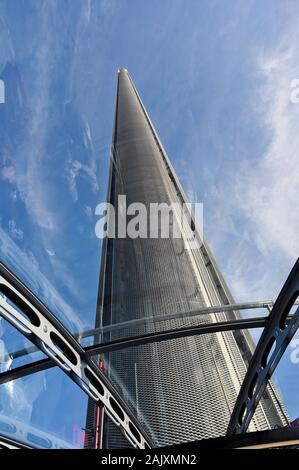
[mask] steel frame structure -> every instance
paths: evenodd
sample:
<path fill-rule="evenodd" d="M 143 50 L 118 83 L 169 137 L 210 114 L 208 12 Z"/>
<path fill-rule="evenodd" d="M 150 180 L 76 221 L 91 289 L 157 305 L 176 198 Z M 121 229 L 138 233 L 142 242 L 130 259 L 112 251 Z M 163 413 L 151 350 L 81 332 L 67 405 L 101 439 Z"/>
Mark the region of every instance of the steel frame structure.
<path fill-rule="evenodd" d="M 299 326 L 299 306 L 294 314 L 289 315 L 293 305 L 298 304 L 299 286 L 299 260 L 298 258 L 268 317 L 253 318 L 211 323 L 125 338 L 83 348 L 55 317 L 6 267 L 0 263 L 0 314 L 49 357 L 0 374 L 0 384 L 58 365 L 80 388 L 98 403 L 103 405 L 108 415 L 122 430 L 129 441 L 137 448 L 151 447 L 153 444 L 125 403 L 106 377 L 92 361 L 91 356 L 134 346 L 183 337 L 216 332 L 265 327 L 251 360 L 231 417 L 226 437 L 200 441 L 202 446 L 210 446 L 209 442 L 215 447 L 251 447 L 262 446 L 299 445 L 299 430 L 289 428 L 245 434 L 254 412 L 273 373 L 283 354 Z M 29 447 L 0 436 L 0 447 L 17 448 Z M 232 305 L 229 310 L 236 310 L 238 305 Z M 219 311 L 221 305 L 214 308 Z"/>
<path fill-rule="evenodd" d="M 287 320 L 291 309 L 298 298 L 299 292 L 299 260 L 298 258 L 274 305 L 249 365 L 236 402 L 231 417 L 227 432 L 228 435 L 239 434 L 246 432 L 255 410 L 270 379 L 283 354 L 299 326 L 299 306 L 289 320 Z"/>
<path fill-rule="evenodd" d="M 261 317 L 259 318 L 253 318 L 205 324 L 195 326 L 180 328 L 158 332 L 145 334 L 137 336 L 122 338 L 104 343 L 100 343 L 85 347 L 84 350 L 87 356 L 92 356 L 106 353 L 137 346 L 171 340 L 185 337 L 225 331 L 233 331 L 243 329 L 261 328 L 265 326 L 268 317 Z M 19 378 L 30 375 L 30 374 L 51 368 L 57 365 L 51 358 L 43 359 L 0 373 L 0 385 Z"/>
<path fill-rule="evenodd" d="M 264 300 L 262 301 L 248 302 L 237 304 L 228 304 L 191 310 L 188 311 L 157 316 L 150 319 L 150 321 L 156 323 L 168 320 L 174 320 L 178 318 L 186 317 L 190 318 L 214 313 L 223 312 L 228 313 L 241 310 L 260 309 L 266 309 L 270 312 L 274 304 L 274 300 Z M 144 326 L 148 325 L 149 320 L 147 317 L 142 319 L 132 320 L 82 331 L 73 335 L 79 342 L 85 338 L 94 337 L 109 332 L 114 332 L 128 328 Z M 33 346 L 28 348 L 15 351 L 0 358 L 0 360 L 5 361 L 11 359 L 15 359 L 39 350 L 37 347 Z M 296 301 L 294 305 L 299 305 L 299 301 Z M 252 317 L 252 320 L 256 318 L 261 318 L 259 317 Z"/>
<path fill-rule="evenodd" d="M 152 443 L 127 405 L 106 377 L 88 356 L 81 346 L 39 299 L 30 292 L 28 288 L 0 262 L 0 311 L 0 315 L 43 352 L 88 395 L 97 403 L 105 407 L 105 411 L 115 424 L 120 427 L 126 437 L 135 448 L 147 448 L 152 447 Z"/>

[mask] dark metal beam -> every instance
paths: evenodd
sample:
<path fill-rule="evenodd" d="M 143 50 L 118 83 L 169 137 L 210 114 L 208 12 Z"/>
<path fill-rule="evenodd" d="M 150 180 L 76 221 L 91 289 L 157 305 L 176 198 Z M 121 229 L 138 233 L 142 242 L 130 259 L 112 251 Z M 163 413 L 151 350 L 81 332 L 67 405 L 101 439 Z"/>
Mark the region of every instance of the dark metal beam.
<path fill-rule="evenodd" d="M 171 320 L 179 318 L 191 318 L 203 315 L 208 315 L 220 312 L 224 312 L 228 313 L 235 311 L 254 309 L 266 309 L 270 311 L 274 304 L 274 300 L 264 300 L 262 301 L 248 302 L 237 304 L 219 305 L 211 307 L 206 307 L 182 312 L 178 312 L 155 316 L 150 318 L 146 317 L 141 319 L 131 320 L 114 324 L 82 331 L 73 335 L 80 343 L 83 338 L 85 338 L 97 336 L 101 334 L 123 330 L 126 328 L 131 328 L 135 327 L 146 326 L 151 322 L 153 324 L 168 320 Z M 0 357 L 0 361 L 6 361 L 10 359 L 15 359 L 37 351 L 39 350 L 34 346 L 15 351 Z M 294 305 L 299 305 L 298 301 Z"/>
<path fill-rule="evenodd" d="M 266 309 L 269 311 L 273 307 L 274 301 L 268 300 L 262 301 L 248 302 L 237 304 L 232 304 L 218 305 L 211 307 L 207 307 L 180 312 L 169 313 L 162 315 L 155 315 L 155 317 L 146 317 L 94 328 L 86 330 L 73 334 L 74 338 L 80 342 L 84 338 L 92 337 L 107 333 L 123 330 L 127 328 L 134 328 L 167 321 L 165 320 L 170 320 L 199 317 L 203 315 L 208 315 L 220 312 L 230 313 L 236 311 L 254 309 Z M 0 361 L 7 361 L 11 359 L 15 359 L 39 350 L 33 344 L 33 346 L 14 351 L 0 357 Z"/>
<path fill-rule="evenodd" d="M 84 349 L 88 356 L 107 353 L 122 349 L 153 343 L 181 338 L 185 337 L 225 331 L 233 331 L 242 329 L 263 328 L 266 324 L 268 316 L 256 318 L 228 321 L 226 322 L 210 323 L 159 332 L 140 335 L 135 337 L 122 338 L 109 342 L 89 346 Z M 51 368 L 57 365 L 53 360 L 47 358 L 17 367 L 13 369 L 0 374 L 0 384 L 6 383 L 13 380 L 44 370 Z"/>
<path fill-rule="evenodd" d="M 234 408 L 231 417 L 227 432 L 228 435 L 237 434 L 242 434 L 247 430 L 256 408 L 271 377 L 275 369 L 296 331 L 299 325 L 299 307 L 288 321 L 289 314 L 299 295 L 299 258 L 298 258 L 274 305 L 249 365 Z"/>
<path fill-rule="evenodd" d="M 57 366 L 56 362 L 48 358 L 40 360 L 17 367 L 14 368 L 1 373 L 0 376 L 0 385 L 6 383 L 10 382 L 10 381 L 19 379 L 38 372 L 52 368 Z"/>
<path fill-rule="evenodd" d="M 260 328 L 264 327 L 267 321 L 267 317 L 261 317 L 259 318 L 245 319 L 203 324 L 192 326 L 145 334 L 134 337 L 122 338 L 106 343 L 87 347 L 86 351 L 88 355 L 102 354 L 108 352 L 110 352 L 126 348 L 165 341 L 186 337 L 205 334 L 227 331 L 231 331 L 255 328 Z"/>

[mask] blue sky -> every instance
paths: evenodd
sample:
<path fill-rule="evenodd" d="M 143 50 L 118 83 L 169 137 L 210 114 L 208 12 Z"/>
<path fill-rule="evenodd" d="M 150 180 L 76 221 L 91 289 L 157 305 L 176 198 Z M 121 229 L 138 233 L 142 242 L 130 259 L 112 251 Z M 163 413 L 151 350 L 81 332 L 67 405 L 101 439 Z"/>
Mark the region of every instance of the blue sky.
<path fill-rule="evenodd" d="M 0 106 L 0 256 L 49 306 L 72 331 L 93 326 L 100 257 L 100 243 L 94 233 L 96 204 L 105 200 L 109 149 L 114 115 L 117 68 L 127 67 L 146 106 L 172 162 L 190 198 L 204 203 L 204 232 L 237 301 L 275 298 L 287 276 L 299 252 L 297 205 L 298 179 L 298 132 L 299 104 L 290 103 L 290 82 L 299 77 L 298 26 L 299 7 L 296 1 L 255 1 L 103 0 L 1 0 L 0 5 L 0 77 L 6 85 L 6 103 Z M 84 398 L 59 372 L 51 371 L 32 379 L 32 390 L 36 379 L 44 391 L 39 399 L 41 408 L 54 385 L 68 391 L 60 400 L 53 401 L 39 426 L 72 440 L 72 423 L 84 423 Z M 298 366 L 291 363 L 286 353 L 277 385 L 289 406 L 293 417 L 299 415 L 294 379 Z M 11 345 L 23 345 L 23 338 L 4 326 Z M 67 426 L 63 426 L 59 411 L 70 402 Z M 30 411 L 24 419 L 30 420 Z"/>

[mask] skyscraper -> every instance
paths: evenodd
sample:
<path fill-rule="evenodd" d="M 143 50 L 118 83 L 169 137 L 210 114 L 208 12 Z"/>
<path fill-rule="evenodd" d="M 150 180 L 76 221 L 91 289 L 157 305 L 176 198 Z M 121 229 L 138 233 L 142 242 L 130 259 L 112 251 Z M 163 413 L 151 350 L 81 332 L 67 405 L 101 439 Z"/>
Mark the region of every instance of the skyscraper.
<path fill-rule="evenodd" d="M 248 331 L 236 331 L 194 336 L 120 350 L 105 356 L 106 372 L 136 413 L 138 417 L 150 431 L 157 446 L 223 435 L 226 430 L 232 410 L 254 346 Z M 229 315 L 224 312 L 201 316 L 189 316 L 188 312 L 198 308 L 234 303 L 233 299 L 205 240 L 197 247 L 188 247 L 188 242 L 184 238 L 121 238 L 106 238 L 103 244 L 96 327 L 104 327 L 105 331 L 102 340 L 107 341 L 122 337 L 167 329 L 239 318 L 239 312 L 234 312 Z M 118 195 L 126 195 L 127 205 L 140 201 L 148 208 L 150 203 L 182 204 L 187 201 L 183 190 L 132 81 L 126 69 L 121 69 L 118 74 L 117 99 L 108 191 L 108 201 L 119 211 L 123 210 L 118 204 Z M 272 383 L 264 395 L 252 421 L 251 430 L 266 429 L 287 424 L 287 418 Z M 105 447 L 122 447 L 125 443 L 115 425 L 104 419 L 103 440 Z M 139 323 L 137 327 L 126 327 L 109 331 L 109 326 L 139 319 L 147 319 L 146 323 Z M 96 421 L 94 407 L 90 404 L 88 414 L 88 422 L 92 430 Z M 175 319 L 165 321 L 160 317 L 175 313 L 182 314 Z M 191 220 L 192 230 L 197 227 Z"/>

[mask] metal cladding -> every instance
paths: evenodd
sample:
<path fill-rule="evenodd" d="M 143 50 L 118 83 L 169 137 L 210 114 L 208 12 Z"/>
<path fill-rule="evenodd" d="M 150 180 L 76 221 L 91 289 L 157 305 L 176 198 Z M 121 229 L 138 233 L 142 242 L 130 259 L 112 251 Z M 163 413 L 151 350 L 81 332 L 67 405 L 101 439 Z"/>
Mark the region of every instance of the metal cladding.
<path fill-rule="evenodd" d="M 136 414 L 140 422 L 150 430 L 154 442 L 158 446 L 224 435 L 253 350 L 253 343 L 247 331 L 228 331 L 189 337 L 124 349 L 107 354 L 104 359 L 108 365 L 107 374 Z M 137 334 L 240 318 L 239 312 L 222 312 L 196 317 L 183 316 L 172 320 L 152 321 L 157 316 L 235 302 L 205 241 L 197 248 L 187 250 L 183 238 L 165 238 L 109 238 L 103 244 L 101 275 L 96 326 L 103 326 L 137 319 L 148 318 L 148 323 L 131 331 L 129 328 L 104 334 L 101 340 L 106 341 Z M 117 197 L 121 194 L 127 196 L 127 204 L 141 202 L 147 207 L 152 203 L 181 203 L 186 201 L 184 193 L 126 69 L 118 71 L 118 85 L 116 111 L 108 194 L 108 199 L 117 209 Z M 287 417 L 272 384 L 270 383 L 253 419 L 250 430 L 261 430 L 287 424 Z M 122 447 L 126 443 L 115 426 L 106 420 L 104 428 L 104 445 L 108 447 Z"/>

